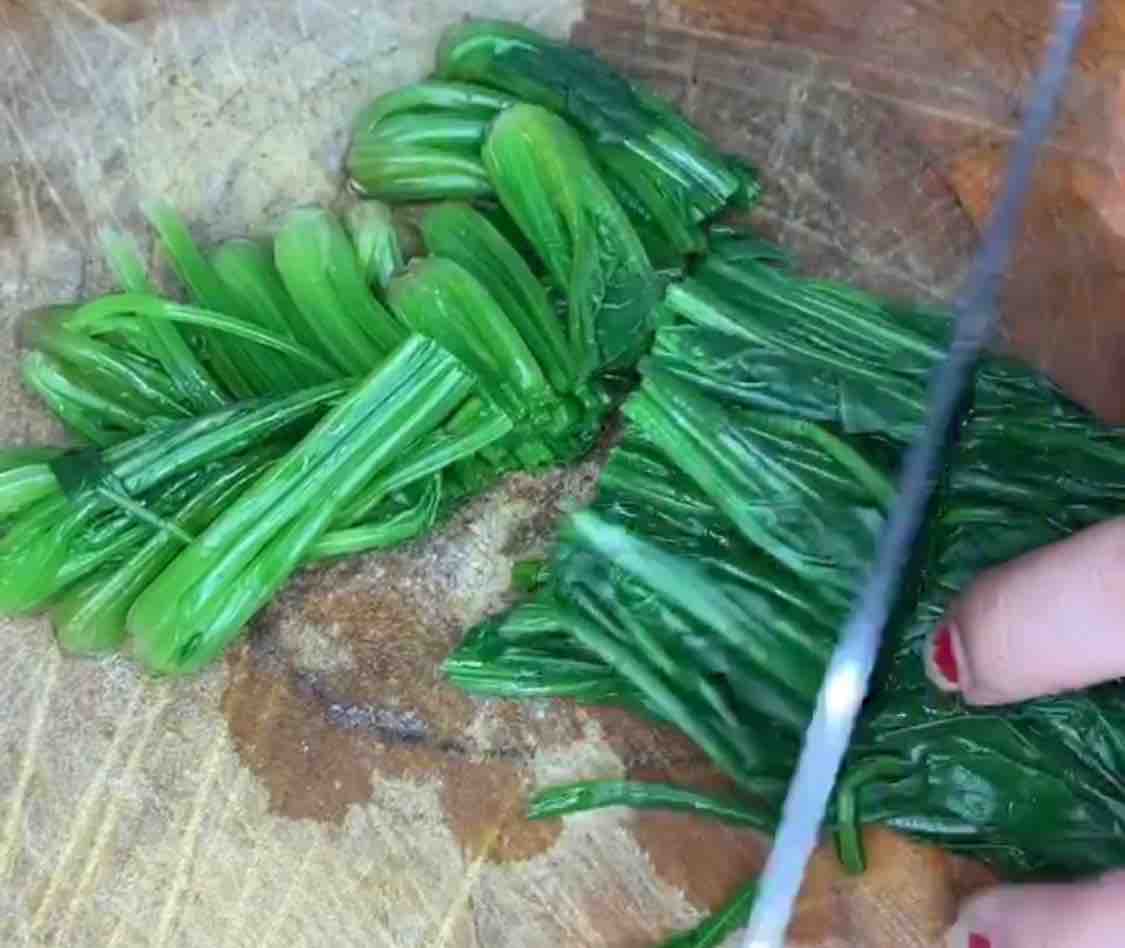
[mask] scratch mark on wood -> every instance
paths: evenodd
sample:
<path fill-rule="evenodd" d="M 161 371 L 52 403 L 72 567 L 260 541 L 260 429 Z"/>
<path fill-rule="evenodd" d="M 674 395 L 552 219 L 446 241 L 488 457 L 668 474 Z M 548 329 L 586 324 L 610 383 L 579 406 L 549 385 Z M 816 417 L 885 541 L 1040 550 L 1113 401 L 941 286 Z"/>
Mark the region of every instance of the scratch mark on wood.
<path fill-rule="evenodd" d="M 105 84 L 101 81 L 102 71 L 96 68 L 75 35 L 67 18 L 59 18 L 58 22 L 64 35 L 63 44 L 74 49 L 75 55 L 73 61 L 77 67 L 76 71 L 81 73 L 84 84 L 89 91 L 90 103 L 97 110 L 107 113 L 112 107 L 112 97 L 107 95 Z M 136 90 L 133 71 L 126 73 L 129 78 L 128 89 L 131 94 L 125 97 L 131 114 L 132 125 L 136 127 L 140 125 L 140 116 L 137 109 Z M 133 162 L 127 162 L 128 178 L 139 184 Z M 123 137 L 119 135 L 116 142 L 123 152 L 128 152 L 128 144 Z M 113 214 L 112 202 L 108 203 L 109 214 Z"/>
<path fill-rule="evenodd" d="M 214 17 L 215 23 L 214 30 L 219 36 L 223 48 L 225 63 L 236 84 L 241 86 L 247 84 L 247 75 L 239 65 L 235 56 L 231 39 L 232 30 L 218 22 L 222 14 L 218 13 Z"/>
<path fill-rule="evenodd" d="M 365 891 L 362 882 L 353 869 L 340 854 L 337 848 L 331 847 L 328 852 L 332 859 L 333 865 L 328 869 L 345 878 L 354 895 L 351 908 L 341 907 L 342 915 L 351 916 L 359 923 L 361 933 L 365 939 L 374 931 L 385 944 L 393 948 L 398 941 L 377 916 Z M 333 886 L 334 900 L 339 901 L 335 896 L 335 889 Z"/>
<path fill-rule="evenodd" d="M 323 837 L 318 835 L 306 849 L 298 866 L 292 876 L 289 884 L 286 888 L 270 922 L 263 934 L 259 944 L 259 948 L 269 948 L 288 914 L 294 893 L 302 886 L 310 864 L 316 852 L 323 844 Z"/>
<path fill-rule="evenodd" d="M 470 901 L 473 891 L 486 863 L 489 854 L 506 820 L 507 815 L 515 801 L 513 798 L 508 809 L 495 822 L 491 831 L 485 840 L 478 853 L 462 875 L 460 884 L 456 893 L 445 911 L 438 930 L 436 939 L 431 942 L 437 948 L 446 948 L 455 931 L 455 924 Z"/>
<path fill-rule="evenodd" d="M 42 690 L 32 711 L 30 723 L 24 745 L 24 751 L 19 768 L 19 776 L 8 806 L 8 815 L 5 823 L 3 839 L 0 845 L 0 880 L 7 877 L 15 861 L 15 854 L 20 836 L 20 823 L 30 783 L 37 762 L 40 744 L 53 692 L 58 680 L 61 661 L 58 650 L 52 646 L 44 663 L 46 667 L 44 672 L 36 677 L 42 680 Z"/>
<path fill-rule="evenodd" d="M 98 11 L 90 8 L 79 0 L 65 0 L 66 4 L 85 17 L 89 19 L 114 38 L 133 49 L 143 48 L 143 44 L 138 41 L 127 32 L 101 15 Z"/>
<path fill-rule="evenodd" d="M 44 923 L 66 875 L 71 860 L 80 844 L 86 840 L 87 826 L 93 818 L 106 786 L 111 772 L 115 769 L 127 735 L 131 734 L 144 690 L 143 684 L 139 684 L 119 722 L 107 752 L 94 777 L 83 792 L 65 836 L 65 845 L 48 879 L 44 893 L 31 919 L 31 932 L 36 933 Z M 102 824 L 106 822 L 108 809 L 102 811 Z"/>
<path fill-rule="evenodd" d="M 572 888 L 565 887 L 554 887 L 548 899 L 542 890 L 536 890 L 536 895 L 546 914 L 556 922 L 562 922 L 570 932 L 580 933 L 579 943 L 591 945 L 600 940 L 604 945 L 606 939 L 591 922 L 590 913 L 575 899 Z M 588 879 L 596 878 L 596 867 L 584 873 L 579 873 L 580 877 Z M 563 922 L 560 905 L 568 909 L 570 920 Z M 589 866 L 592 860 L 588 853 L 583 853 L 579 858 Z M 616 885 L 611 881 L 607 887 L 613 889 Z"/>
<path fill-rule="evenodd" d="M 227 922 L 225 935 L 219 940 L 219 944 L 232 948 L 239 943 L 245 919 L 245 905 L 262 874 L 262 844 L 267 833 L 264 823 L 253 832 L 253 859 L 241 882 L 235 907 Z M 277 709 L 277 701 L 283 690 L 283 682 L 279 679 L 272 686 L 258 720 L 256 739 L 267 732 L 265 726 Z M 231 793 L 228 797 L 220 823 L 225 820 L 236 790 L 240 790 L 249 778 L 249 770 L 241 769 Z M 245 655 L 240 664 L 238 674 L 245 668 L 248 659 Z"/>
<path fill-rule="evenodd" d="M 387 848 L 396 847 L 406 855 L 410 861 L 420 865 L 421 861 L 410 842 L 410 834 L 403 834 L 399 841 L 392 840 L 386 829 L 377 821 L 372 819 L 368 807 L 360 807 L 365 822 L 380 838 Z M 428 895 L 419 883 L 417 877 L 408 874 L 407 877 L 414 889 L 415 897 L 427 916 L 431 925 L 437 927 L 439 920 L 436 904 Z"/>
<path fill-rule="evenodd" d="M 45 167 L 28 143 L 14 116 L 1 100 L 0 108 L 3 108 L 14 131 L 19 139 L 23 151 L 37 168 L 62 211 L 63 207 Z M 58 127 L 65 127 L 67 123 L 65 118 L 43 83 L 36 83 L 35 87 L 41 100 L 51 115 Z M 74 138 L 68 135 L 63 137 L 73 157 L 76 168 L 80 168 L 85 158 Z M 98 221 L 96 209 L 87 198 L 83 189 L 77 188 L 78 195 L 83 204 L 88 222 Z M 15 44 L 16 50 L 29 72 L 33 71 L 31 60 L 17 37 Z M 84 233 L 67 211 L 66 216 L 80 239 L 84 239 Z M 107 210 L 117 227 L 121 228 L 121 223 L 111 207 Z"/>
<path fill-rule="evenodd" d="M 221 768 L 222 754 L 226 741 L 225 732 L 218 732 L 211 741 L 211 748 L 204 764 L 191 810 L 186 823 L 177 864 L 173 881 L 164 904 L 153 943 L 161 948 L 169 944 L 174 928 L 176 918 L 186 893 L 189 875 L 194 861 L 203 819 L 209 802 L 211 790 Z"/>
<path fill-rule="evenodd" d="M 42 162 L 34 152 L 16 121 L 14 116 L 1 98 L 0 107 L 9 126 L 15 135 L 22 151 L 27 158 L 41 182 L 59 211 L 60 215 L 65 219 L 73 231 L 76 238 L 81 240 L 83 236 L 81 228 L 54 185 Z M 39 231 L 43 234 L 41 221 Z"/>
<path fill-rule="evenodd" d="M 316 887 L 315 896 L 311 886 L 306 892 L 307 899 L 323 900 L 325 893 L 335 907 L 335 912 L 323 913 L 335 921 L 342 936 L 355 945 L 369 948 L 374 934 L 379 943 L 389 948 L 395 948 L 396 939 L 368 908 L 368 920 L 373 930 L 364 930 L 353 908 L 346 905 L 340 896 L 336 880 L 342 875 L 346 876 L 353 890 L 359 892 L 361 904 L 367 904 L 352 873 L 342 871 L 339 855 L 334 847 L 329 846 L 319 850 L 322 871 L 326 877 L 325 884 Z M 344 932 L 344 921 L 350 922 L 358 932 L 357 938 Z M 322 907 L 314 903 L 314 908 Z"/>
<path fill-rule="evenodd" d="M 69 943 L 66 938 L 79 908 L 86 904 L 86 895 L 92 884 L 103 855 L 109 843 L 110 835 L 117 824 L 119 805 L 119 797 L 111 794 L 92 845 L 88 853 L 67 913 L 59 930 L 59 942 L 65 944 Z M 156 725 L 171 702 L 171 696 L 163 696 L 153 704 L 145 720 L 140 739 L 136 741 L 120 776 L 121 784 L 131 785 L 141 763 L 147 756 L 148 750 L 156 733 Z"/>

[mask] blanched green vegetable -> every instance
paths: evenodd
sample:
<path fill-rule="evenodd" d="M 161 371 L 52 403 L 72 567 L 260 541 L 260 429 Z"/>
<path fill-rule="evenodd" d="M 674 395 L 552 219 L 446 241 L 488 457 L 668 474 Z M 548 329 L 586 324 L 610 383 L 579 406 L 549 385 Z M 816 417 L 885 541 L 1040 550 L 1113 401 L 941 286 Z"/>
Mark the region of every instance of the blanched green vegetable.
<path fill-rule="evenodd" d="M 365 375 L 405 338 L 406 332 L 372 296 L 356 256 L 356 252 L 339 220 L 329 212 L 319 208 L 301 208 L 288 213 L 275 240 L 275 258 L 284 283 L 303 319 L 302 337 L 317 339 L 321 352 L 333 360 L 343 374 Z"/>
<path fill-rule="evenodd" d="M 393 116 L 410 115 L 450 114 L 488 119 L 519 100 L 514 97 L 487 87 L 470 83 L 430 79 L 390 91 L 374 100 L 355 118 L 354 129 L 357 137 L 373 129 Z"/>
<path fill-rule="evenodd" d="M 425 339 L 409 337 L 348 397 L 333 410 L 293 450 L 229 507 L 147 587 L 131 609 L 128 622 L 138 658 L 151 670 L 175 675 L 196 670 L 222 651 L 290 575 L 351 496 L 401 452 L 439 426 L 471 390 L 474 380 L 455 358 Z"/>
<path fill-rule="evenodd" d="M 118 649 L 126 637 L 126 616 L 135 599 L 185 545 L 184 537 L 178 531 L 154 528 L 142 546 L 119 562 L 87 576 L 66 590 L 51 606 L 50 615 L 58 641 L 64 650 L 79 654 L 98 654 Z M 203 483 L 197 491 L 186 498 L 170 518 L 170 524 L 191 535 L 203 528 L 244 490 L 259 473 L 268 454 L 260 452 L 229 464 L 216 465 L 219 469 L 196 478 Z"/>
<path fill-rule="evenodd" d="M 84 383 L 73 378 L 58 361 L 41 352 L 29 352 L 24 358 L 21 365 L 24 381 L 51 409 L 68 431 L 93 444 L 110 445 L 128 433 L 135 433 L 145 430 L 145 419 L 143 415 L 114 399 L 105 397 Z"/>
<path fill-rule="evenodd" d="M 48 356 L 77 384 L 85 385 L 113 403 L 144 417 L 183 418 L 192 412 L 183 402 L 175 384 L 165 371 L 140 354 L 75 331 L 67 325 L 67 320 L 75 311 L 75 307 L 58 307 L 24 317 L 21 325 L 21 345 L 35 349 Z"/>
<path fill-rule="evenodd" d="M 686 123 L 671 107 L 633 85 L 593 55 L 513 23 L 479 20 L 456 24 L 445 31 L 439 46 L 437 71 L 440 78 L 474 82 L 507 92 L 523 101 L 547 107 L 571 121 L 596 144 L 621 145 L 643 162 L 643 172 L 653 185 L 668 193 L 680 193 L 689 218 L 709 217 L 744 192 L 743 179 L 699 132 Z"/>
<path fill-rule="evenodd" d="M 388 293 L 389 303 L 402 322 L 414 331 L 436 340 L 472 369 L 492 397 L 516 418 L 536 417 L 553 408 L 557 400 L 530 349 L 497 303 L 474 276 L 454 261 L 439 257 L 414 259 L 406 272 L 393 280 Z"/>
<path fill-rule="evenodd" d="M 354 142 L 347 156 L 347 169 L 352 182 L 361 194 L 389 202 L 461 199 L 491 196 L 493 190 L 492 184 L 477 154 L 460 149 L 450 150 L 421 145 L 409 146 L 362 138 Z"/>
<path fill-rule="evenodd" d="M 754 819 L 767 828 L 776 819 L 823 668 L 872 550 L 906 438 L 921 415 L 914 388 L 892 383 L 900 399 L 880 397 L 848 407 L 845 395 L 865 392 L 867 374 L 880 366 L 885 378 L 924 379 L 946 325 L 858 293 L 763 267 L 772 254 L 744 242 L 726 247 L 668 299 L 676 318 L 661 328 L 639 390 L 625 406 L 631 424 L 601 479 L 598 500 L 565 528 L 545 585 L 531 602 L 476 629 L 445 665 L 453 680 L 470 690 L 518 697 L 561 693 L 619 704 L 676 724 L 733 777 L 747 796 L 737 802 L 613 782 L 561 789 L 536 803 L 536 815 L 621 803 L 697 810 L 722 819 Z M 980 371 L 973 410 L 931 517 L 927 546 L 902 602 L 829 813 L 846 866 L 862 869 L 861 824 L 879 823 L 976 855 L 1015 875 L 1069 877 L 1125 864 L 1119 827 L 1125 806 L 1115 775 L 1125 768 L 1125 695 L 1119 685 L 983 712 L 936 694 L 924 677 L 921 644 L 957 592 L 981 570 L 1125 510 L 1125 438 L 1096 424 L 1025 368 L 989 359 Z M 701 928 L 673 944 L 709 944 Z"/>
<path fill-rule="evenodd" d="M 752 243 L 729 242 L 695 269 L 691 278 L 668 288 L 666 307 L 682 320 L 678 326 L 661 333 L 653 352 L 664 368 L 691 383 L 746 405 L 834 423 L 851 433 L 881 432 L 905 440 L 914 436 L 925 414 L 929 373 L 946 352 L 950 341 L 948 317 L 922 308 L 895 305 L 842 285 L 798 278 L 777 268 L 768 250 Z M 1027 368 L 1002 359 L 990 359 L 980 370 L 973 398 L 978 410 L 1081 419 L 1085 429 L 1090 427 L 1083 414 L 1059 395 L 1051 384 Z"/>
<path fill-rule="evenodd" d="M 417 147 L 432 148 L 455 153 L 462 152 L 469 156 L 475 156 L 484 142 L 491 118 L 440 113 L 404 114 L 387 117 L 364 133 L 357 134 L 353 147 L 358 143 L 396 146 L 406 149 Z"/>
<path fill-rule="evenodd" d="M 227 399 L 221 388 L 212 377 L 175 324 L 162 320 L 150 320 L 140 326 L 141 348 L 158 361 L 181 396 L 180 401 L 198 413 L 221 408 Z M 155 291 L 147 276 L 134 243 L 123 235 L 106 231 L 101 239 L 108 261 L 125 293 L 154 295 Z"/>
<path fill-rule="evenodd" d="M 17 513 L 31 504 L 56 490 L 57 483 L 48 463 L 63 452 L 63 448 L 38 447 L 0 448 L 0 521 Z"/>
<path fill-rule="evenodd" d="M 577 386 L 577 358 L 567 343 L 561 322 L 548 299 L 547 293 L 518 252 L 484 216 L 466 204 L 446 202 L 431 207 L 422 218 L 422 226 L 425 243 L 430 253 L 454 261 L 475 277 L 501 307 L 505 315 L 533 353 L 556 392 L 563 393 L 571 391 Z"/>
<path fill-rule="evenodd" d="M 384 499 L 395 492 L 430 478 L 473 457 L 506 436 L 513 428 L 512 419 L 492 402 L 475 396 L 466 401 L 440 429 L 405 452 L 386 473 L 381 475 L 358 492 L 343 509 L 335 523 L 343 527 L 353 527 L 370 519 Z M 338 546 L 342 540 L 333 540 Z"/>
<path fill-rule="evenodd" d="M 351 207 L 344 218 L 346 228 L 353 244 L 360 268 L 369 286 L 381 292 L 385 291 L 395 273 L 404 267 L 405 259 L 398 231 L 390 208 L 379 201 L 362 201 Z"/>
<path fill-rule="evenodd" d="M 96 335 L 118 333 L 143 335 L 145 320 L 164 320 L 214 330 L 216 335 L 229 336 L 252 344 L 257 348 L 274 351 L 302 363 L 317 372 L 332 375 L 332 369 L 324 359 L 287 336 L 279 336 L 248 321 L 219 312 L 177 303 L 151 295 L 130 293 L 100 297 L 77 307 L 63 318 L 63 326 L 74 331 Z"/>
<path fill-rule="evenodd" d="M 238 311 L 255 313 L 257 324 L 275 336 L 298 343 L 311 352 L 318 352 L 318 343 L 314 335 L 306 332 L 303 320 L 287 292 L 274 262 L 272 249 L 262 242 L 241 238 L 225 241 L 210 254 L 211 265 L 238 307 Z M 328 365 L 318 366 L 291 359 L 280 359 L 271 367 L 279 384 L 283 381 L 285 391 L 329 381 L 335 376 Z"/>
<path fill-rule="evenodd" d="M 0 452 L 0 611 L 50 610 L 62 648 L 89 655 L 120 648 L 131 632 L 139 660 L 156 673 L 189 673 L 219 655 L 294 570 L 323 558 L 390 546 L 420 535 L 506 472 L 570 460 L 592 445 L 612 404 L 642 379 L 624 406 L 626 424 L 589 511 L 570 518 L 551 560 L 517 567 L 513 579 L 535 597 L 472 630 L 444 668 L 457 685 L 480 694 L 610 703 L 682 729 L 736 782 L 736 798 L 638 781 L 593 781 L 545 790 L 532 801 L 531 816 L 546 819 L 606 806 L 660 807 L 768 830 L 774 825 L 830 651 L 878 536 L 904 446 L 923 418 L 929 373 L 950 345 L 946 316 L 797 275 L 784 251 L 715 220 L 758 196 L 755 170 L 707 141 L 672 109 L 590 55 L 511 24 L 470 21 L 446 31 L 434 78 L 377 98 L 358 118 L 346 165 L 356 190 L 392 202 L 461 198 L 423 211 L 363 202 L 340 219 L 314 207 L 290 213 L 273 243 L 234 239 L 204 254 L 173 209 L 156 204 L 147 211 L 193 303 L 161 299 L 131 244 L 111 234 L 106 250 L 124 292 L 48 313 L 26 324 L 25 377 L 83 445 L 67 451 Z M 1125 445 L 1027 368 L 993 358 L 982 366 L 954 465 L 947 471 L 828 817 L 842 862 L 863 868 L 861 826 L 878 822 L 983 858 L 1018 876 L 1077 875 L 1125 864 L 1125 693 L 1119 685 L 985 713 L 933 693 L 923 676 L 920 644 L 953 597 L 979 570 L 1125 510 Z M 745 920 L 755 892 L 749 884 L 728 907 L 665 946 L 713 947 Z M 414 214 L 431 257 L 402 224 Z"/>
<path fill-rule="evenodd" d="M 442 492 L 442 478 L 440 474 L 433 474 L 423 482 L 420 492 L 416 486 L 407 502 L 395 504 L 393 511 L 385 504 L 376 505 L 369 523 L 329 530 L 312 545 L 306 559 L 312 561 L 343 556 L 354 553 L 390 548 L 421 535 L 434 526 L 441 512 Z"/>
<path fill-rule="evenodd" d="M 577 354 L 582 374 L 634 362 L 646 347 L 652 327 L 652 314 L 660 293 L 659 281 L 629 220 L 601 178 L 577 135 L 560 118 L 537 106 L 518 105 L 505 110 L 494 123 L 483 152 L 485 164 L 503 204 L 537 251 L 556 288 L 568 298 L 568 329 L 570 348 Z"/>
<path fill-rule="evenodd" d="M 190 291 L 195 301 L 203 308 L 255 322 L 256 312 L 240 311 L 237 298 L 230 293 L 192 238 L 186 222 L 171 205 L 161 201 L 153 201 L 144 206 L 145 213 L 157 233 L 178 276 Z M 285 379 L 276 366 L 274 356 L 229 335 L 207 333 L 207 354 L 215 373 L 234 397 L 243 398 L 284 390 Z"/>
<path fill-rule="evenodd" d="M 649 252 L 658 252 L 661 259 L 671 261 L 678 255 L 697 254 L 707 249 L 705 232 L 691 203 L 688 189 L 625 145 L 603 143 L 592 146 L 593 156 L 603 170 L 613 192 L 632 219 Z"/>
<path fill-rule="evenodd" d="M 278 398 L 259 400 L 172 425 L 118 443 L 104 451 L 88 448 L 65 452 L 45 463 L 51 478 L 50 484 L 37 467 L 21 467 L 25 480 L 12 488 L 12 496 L 22 502 L 0 541 L 0 612 L 18 613 L 36 609 L 107 560 L 126 557 L 145 541 L 155 527 L 184 536 L 172 523 L 180 505 L 195 493 L 193 478 L 209 464 L 229 459 L 280 437 L 296 437 L 348 389 L 336 383 Z"/>

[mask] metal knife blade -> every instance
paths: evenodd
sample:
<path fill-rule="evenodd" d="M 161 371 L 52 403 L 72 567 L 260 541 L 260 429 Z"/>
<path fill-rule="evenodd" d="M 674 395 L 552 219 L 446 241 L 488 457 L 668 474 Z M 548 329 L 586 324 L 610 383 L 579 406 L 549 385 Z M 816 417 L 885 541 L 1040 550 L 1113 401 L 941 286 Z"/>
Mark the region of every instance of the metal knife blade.
<path fill-rule="evenodd" d="M 896 600 L 959 418 L 962 401 L 973 381 L 976 363 L 997 327 L 997 290 L 1008 266 L 1039 152 L 1053 124 L 1092 0 L 1062 0 L 1046 58 L 1034 86 L 1007 173 L 1005 184 L 965 283 L 954 305 L 955 327 L 951 349 L 932 379 L 928 417 L 921 433 L 906 454 L 897 499 L 881 535 L 874 564 L 829 663 L 784 806 L 780 826 L 766 864 L 744 942 L 744 948 L 781 948 L 808 860 L 814 850 L 821 825 L 881 644 L 883 631 Z"/>

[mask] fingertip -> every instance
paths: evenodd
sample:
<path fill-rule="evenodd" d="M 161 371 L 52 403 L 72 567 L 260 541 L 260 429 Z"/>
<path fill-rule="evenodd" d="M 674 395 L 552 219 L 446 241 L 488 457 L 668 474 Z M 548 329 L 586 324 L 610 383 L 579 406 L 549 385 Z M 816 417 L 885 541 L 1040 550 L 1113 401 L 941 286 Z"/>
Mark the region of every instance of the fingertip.
<path fill-rule="evenodd" d="M 1089 882 L 1066 885 L 999 886 L 973 897 L 963 906 L 957 921 L 945 938 L 946 948 L 1040 948 L 1059 945 L 1068 948 L 1118 948 L 1125 925 L 1125 873 L 1113 873 Z"/>
<path fill-rule="evenodd" d="M 1045 547 L 983 573 L 958 597 L 924 645 L 925 672 L 940 690 L 959 693 L 969 705 L 997 705 L 1077 689 L 1125 675 L 1125 637 L 1120 634 L 1120 618 L 1125 612 L 1125 585 L 1120 578 L 1125 570 L 1125 518 L 1097 525 L 1054 545 Z"/>

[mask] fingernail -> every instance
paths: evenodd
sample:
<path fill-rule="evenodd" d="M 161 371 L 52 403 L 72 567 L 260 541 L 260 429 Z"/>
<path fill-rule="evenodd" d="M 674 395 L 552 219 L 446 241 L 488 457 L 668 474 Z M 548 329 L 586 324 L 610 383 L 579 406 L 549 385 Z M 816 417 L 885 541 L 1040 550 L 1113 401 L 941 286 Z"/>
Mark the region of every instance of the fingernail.
<path fill-rule="evenodd" d="M 952 623 L 946 622 L 939 627 L 930 641 L 927 662 L 931 676 L 940 687 L 948 691 L 958 690 L 960 681 L 960 673 L 955 642 L 956 629 Z M 971 948 L 987 948 L 986 944 L 969 946 Z"/>
<path fill-rule="evenodd" d="M 992 948 L 991 941 L 986 936 L 976 933 L 970 933 L 968 943 L 968 948 Z"/>

